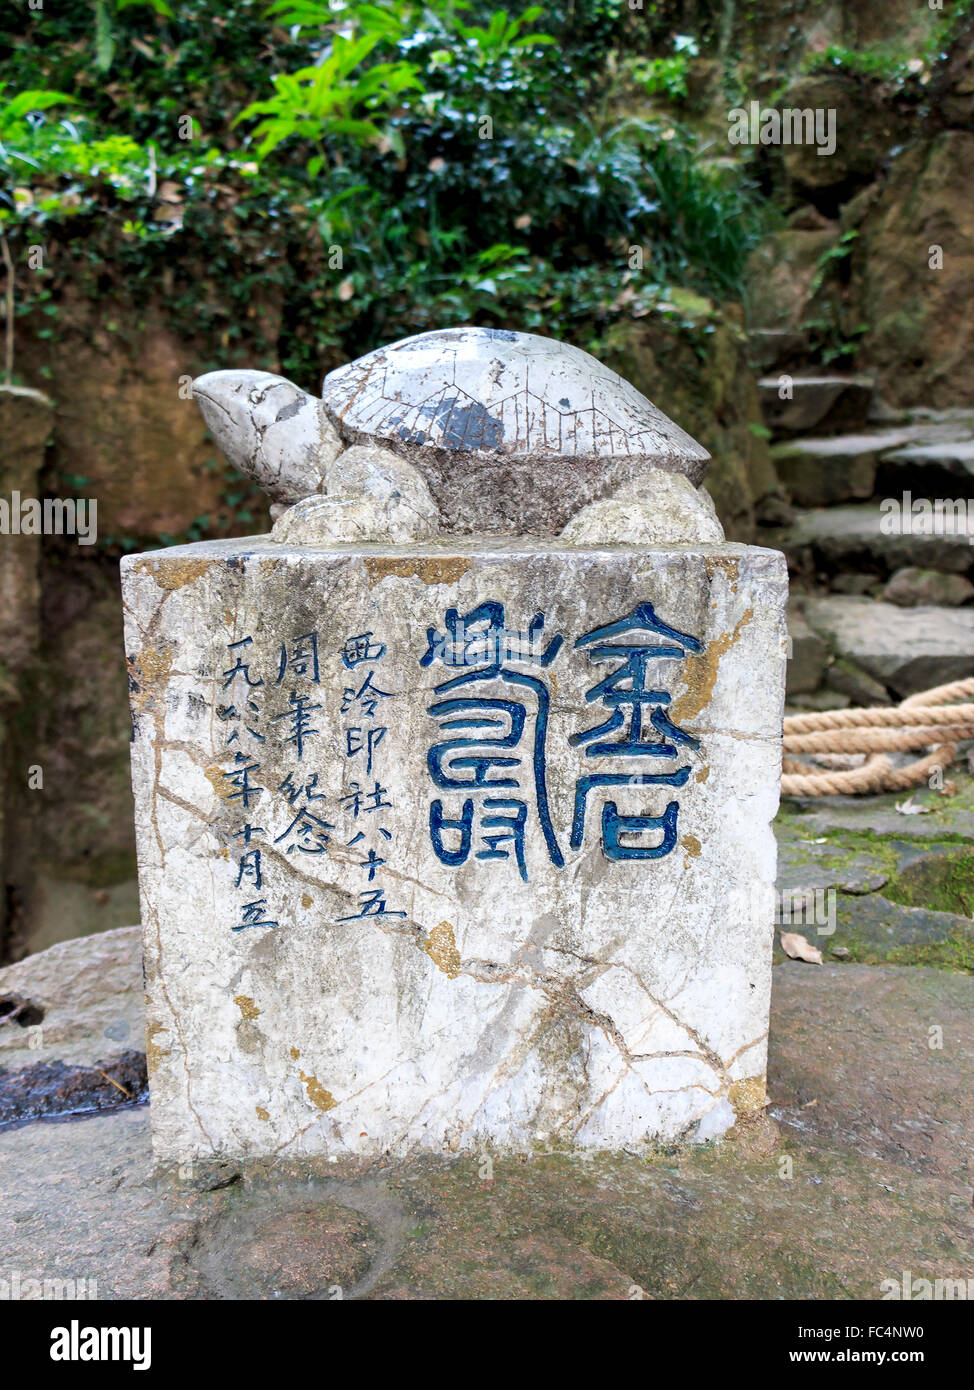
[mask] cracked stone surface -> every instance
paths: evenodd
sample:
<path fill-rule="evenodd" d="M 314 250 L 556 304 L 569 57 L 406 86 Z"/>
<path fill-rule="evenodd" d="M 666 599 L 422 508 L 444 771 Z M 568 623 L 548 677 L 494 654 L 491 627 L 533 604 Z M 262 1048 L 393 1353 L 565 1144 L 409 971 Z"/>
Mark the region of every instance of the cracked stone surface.
<path fill-rule="evenodd" d="M 524 1152 L 539 1142 L 591 1151 L 718 1135 L 763 1101 L 771 950 L 784 640 L 785 565 L 779 553 L 738 546 L 573 548 L 554 541 L 297 548 L 265 539 L 179 547 L 122 562 L 133 719 L 133 766 L 148 996 L 148 1050 L 155 1149 L 160 1158 L 405 1154 L 496 1147 Z M 627 640 L 655 648 L 645 660 L 649 687 L 662 693 L 653 722 L 669 752 L 627 760 L 572 736 L 598 727 L 607 738 L 624 722 L 599 697 L 599 683 L 625 663 L 604 646 Z M 470 784 L 484 755 L 490 782 L 512 771 L 485 809 Z M 580 804 L 576 785 L 592 769 L 622 778 L 609 795 L 596 784 Z M 449 610 L 470 618 L 466 636 L 447 638 Z M 500 636 L 484 604 L 504 604 L 506 628 Z M 678 780 L 668 785 L 640 780 L 661 764 Z M 650 858 L 621 855 L 615 847 L 668 852 Z M 470 642 L 494 656 L 462 657 Z"/>
<path fill-rule="evenodd" d="M 791 962 L 774 970 L 769 1058 L 770 1110 L 742 1121 L 728 1138 L 715 1145 L 586 1159 L 542 1152 L 508 1157 L 489 1150 L 447 1158 L 254 1164 L 194 1165 L 183 1173 L 154 1172 L 146 1108 L 82 1120 L 36 1123 L 0 1134 L 0 1239 L 7 1269 L 24 1281 L 94 1280 L 98 1298 L 423 1299 L 620 1300 L 638 1298 L 877 1299 L 884 1279 L 968 1277 L 974 1258 L 974 1218 L 969 1139 L 973 1124 L 974 978 L 917 968 L 813 967 Z M 927 1046 L 931 1021 L 943 1027 L 943 1049 Z"/>
<path fill-rule="evenodd" d="M 342 441 L 323 413 L 321 402 L 284 378 L 257 370 L 211 371 L 193 381 L 193 395 L 220 449 L 234 466 L 256 480 L 273 503 L 288 504 L 323 490 L 329 466 L 342 450 Z"/>
<path fill-rule="evenodd" d="M 285 379 L 266 372 L 232 370 L 207 373 L 193 382 L 194 397 L 226 458 L 260 485 L 277 508 L 319 493 L 341 503 L 358 487 L 356 450 L 394 451 L 430 490 L 439 534 L 557 534 L 584 505 L 610 497 L 627 484 L 643 485 L 648 474 L 672 473 L 699 485 L 711 458 L 707 451 L 622 377 L 585 352 L 547 337 L 504 330 L 464 327 L 428 332 L 382 347 L 328 374 L 320 401 Z M 667 539 L 720 539 L 693 532 Z"/>
<path fill-rule="evenodd" d="M 288 544 L 342 542 L 350 540 L 400 542 L 429 539 L 438 530 L 438 512 L 423 477 L 415 467 L 389 450 L 368 446 L 354 446 L 344 451 L 325 476 L 324 495 L 308 496 L 290 507 L 277 519 L 271 533 L 273 540 Z"/>

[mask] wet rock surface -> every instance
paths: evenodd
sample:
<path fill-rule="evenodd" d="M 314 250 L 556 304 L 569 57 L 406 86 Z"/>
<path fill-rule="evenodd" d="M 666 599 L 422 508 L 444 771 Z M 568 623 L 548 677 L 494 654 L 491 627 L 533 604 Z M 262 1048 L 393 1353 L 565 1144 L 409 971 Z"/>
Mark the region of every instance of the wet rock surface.
<path fill-rule="evenodd" d="M 141 934 L 137 928 L 126 928 L 61 943 L 0 971 L 0 1127 L 57 1114 L 80 1114 L 146 1103 L 148 1098 L 142 996 Z"/>
<path fill-rule="evenodd" d="M 91 1067 L 68 1066 L 59 1061 L 38 1063 L 10 1072 L 0 1069 L 0 1127 L 22 1121 L 58 1115 L 79 1114 L 116 1109 L 123 1105 L 136 1105 L 149 1100 L 145 1052 L 128 1050 L 116 1057 L 104 1059 L 101 1064 Z"/>

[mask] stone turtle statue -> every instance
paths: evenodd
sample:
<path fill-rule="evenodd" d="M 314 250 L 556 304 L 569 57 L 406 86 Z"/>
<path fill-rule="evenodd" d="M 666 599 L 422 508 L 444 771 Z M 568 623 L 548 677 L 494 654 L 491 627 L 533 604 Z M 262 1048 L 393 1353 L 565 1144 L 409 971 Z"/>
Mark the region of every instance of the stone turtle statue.
<path fill-rule="evenodd" d="M 699 487 L 709 461 L 709 453 L 615 372 L 575 347 L 533 334 L 462 326 L 424 333 L 374 351 L 327 374 L 319 400 L 280 376 L 256 371 L 216 371 L 197 378 L 192 389 L 205 419 L 228 460 L 260 485 L 273 503 L 274 537 L 283 541 L 420 540 L 436 534 L 563 534 L 573 545 L 622 540 L 637 543 L 724 539 L 709 498 Z"/>

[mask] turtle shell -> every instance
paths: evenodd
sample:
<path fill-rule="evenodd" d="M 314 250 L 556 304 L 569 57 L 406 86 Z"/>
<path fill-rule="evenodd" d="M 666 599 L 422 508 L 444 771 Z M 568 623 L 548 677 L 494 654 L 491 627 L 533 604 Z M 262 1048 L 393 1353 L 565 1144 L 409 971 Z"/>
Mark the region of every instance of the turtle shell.
<path fill-rule="evenodd" d="M 621 463 L 683 473 L 696 485 L 704 475 L 711 455 L 629 383 L 581 349 L 534 334 L 474 327 L 461 327 L 419 334 L 378 349 L 326 375 L 322 393 L 326 413 L 348 442 L 373 440 L 401 452 L 417 450 L 442 457 L 503 458 L 513 461 L 603 466 Z"/>

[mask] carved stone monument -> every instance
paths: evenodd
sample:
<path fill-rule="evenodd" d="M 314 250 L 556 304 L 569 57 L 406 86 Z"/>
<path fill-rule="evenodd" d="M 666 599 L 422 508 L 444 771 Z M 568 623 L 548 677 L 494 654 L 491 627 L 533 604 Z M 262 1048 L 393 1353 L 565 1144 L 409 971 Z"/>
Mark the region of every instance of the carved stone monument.
<path fill-rule="evenodd" d="M 335 1155 L 530 1148 L 635 1149 L 658 1140 L 714 1138 L 764 1100 L 784 665 L 786 568 L 779 552 L 727 543 L 700 482 L 708 455 L 628 384 L 583 352 L 531 335 L 466 328 L 430 333 L 380 350 L 329 375 L 320 400 L 265 372 L 215 372 L 197 380 L 196 398 L 226 454 L 265 486 L 277 516 L 269 536 L 155 550 L 121 562 L 133 720 L 132 754 L 145 948 L 152 1127 L 158 1158 Z"/>

